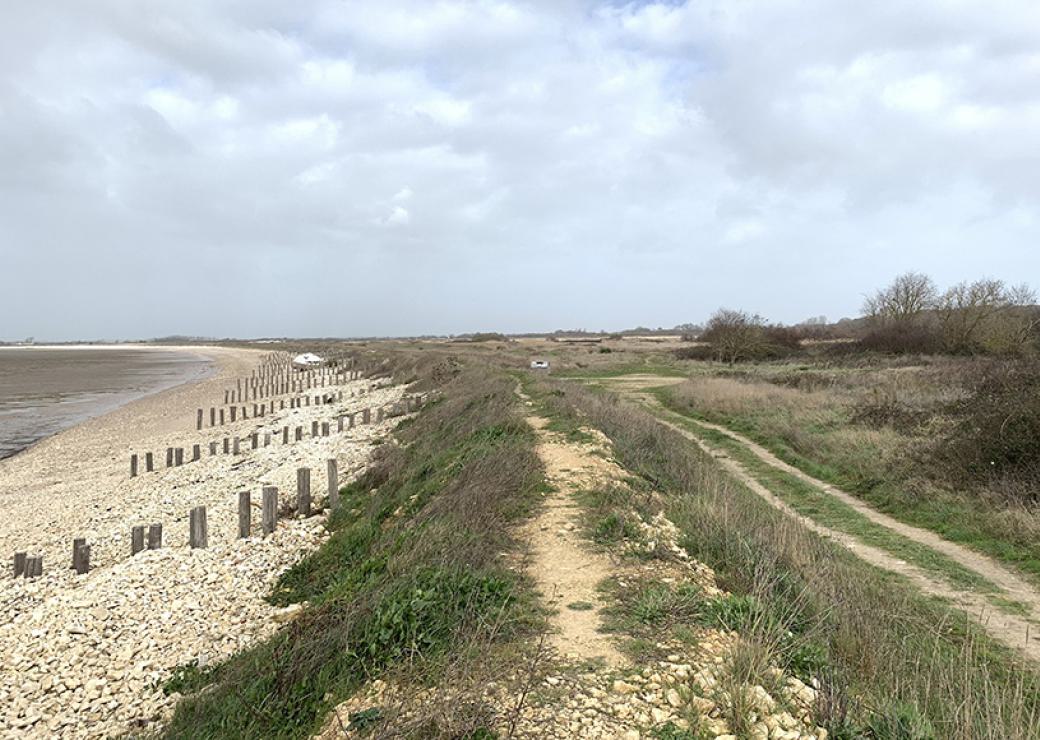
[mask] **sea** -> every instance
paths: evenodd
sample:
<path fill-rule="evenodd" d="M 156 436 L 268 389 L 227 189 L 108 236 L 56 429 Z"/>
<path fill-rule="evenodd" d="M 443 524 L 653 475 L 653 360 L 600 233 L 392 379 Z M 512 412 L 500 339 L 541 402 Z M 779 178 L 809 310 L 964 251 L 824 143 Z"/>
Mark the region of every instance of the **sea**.
<path fill-rule="evenodd" d="M 126 347 L 69 346 L 61 347 L 11 346 L 0 348 L 0 459 L 11 457 L 41 439 L 117 408 L 131 401 L 180 384 L 203 379 L 215 370 L 211 361 L 186 351 L 145 349 Z"/>

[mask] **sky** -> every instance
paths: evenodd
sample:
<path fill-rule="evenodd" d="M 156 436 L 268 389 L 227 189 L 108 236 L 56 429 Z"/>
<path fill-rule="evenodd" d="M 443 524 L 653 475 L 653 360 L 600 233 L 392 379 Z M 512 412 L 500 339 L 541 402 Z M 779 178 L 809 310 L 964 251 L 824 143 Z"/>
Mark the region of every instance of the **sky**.
<path fill-rule="evenodd" d="M 942 286 L 983 276 L 1040 285 L 1040 9 L 1035 0 L 692 0 L 688 2 L 295 0 L 35 0 L 0 5 L 0 339 L 142 338 L 175 334 L 223 337 L 407 335 L 653 327 L 703 321 L 719 306 L 745 309 L 779 322 L 858 315 L 863 296 L 906 270 L 926 271 Z"/>

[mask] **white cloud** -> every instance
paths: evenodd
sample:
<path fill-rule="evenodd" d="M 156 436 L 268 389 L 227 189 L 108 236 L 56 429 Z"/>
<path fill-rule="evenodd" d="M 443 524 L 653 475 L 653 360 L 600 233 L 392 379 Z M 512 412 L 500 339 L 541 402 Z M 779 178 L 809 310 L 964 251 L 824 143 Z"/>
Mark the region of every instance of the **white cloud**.
<path fill-rule="evenodd" d="M 228 309 L 224 290 L 198 301 L 201 268 L 217 276 L 233 269 L 269 295 L 316 300 L 344 276 L 366 277 L 347 300 L 357 300 L 358 333 L 469 330 L 475 316 L 501 329 L 696 321 L 720 304 L 741 304 L 779 320 L 856 312 L 860 294 L 902 269 L 932 270 L 941 281 L 987 274 L 1017 280 L 1040 271 L 1040 184 L 1035 175 L 1040 139 L 1040 17 L 1033 2 L 794 0 L 712 0 L 622 3 L 587 0 L 387 0 L 218 3 L 151 2 L 147 15 L 117 0 L 90 3 L 8 3 L 0 12 L 0 248 L 7 276 L 0 312 L 20 318 L 12 336 L 70 336 L 66 310 L 24 312 L 55 284 L 83 306 L 75 331 L 93 335 L 185 333 L 352 333 L 328 311 L 249 313 Z M 402 287 L 429 310 L 380 315 L 359 310 L 385 286 Z M 99 258 L 114 266 L 89 286 L 80 278 Z M 532 284 L 555 300 L 535 303 L 522 297 Z"/>
<path fill-rule="evenodd" d="M 388 225 L 405 225 L 409 223 L 411 219 L 409 211 L 405 208 L 401 206 L 394 206 L 388 216 L 384 219 L 384 223 Z"/>

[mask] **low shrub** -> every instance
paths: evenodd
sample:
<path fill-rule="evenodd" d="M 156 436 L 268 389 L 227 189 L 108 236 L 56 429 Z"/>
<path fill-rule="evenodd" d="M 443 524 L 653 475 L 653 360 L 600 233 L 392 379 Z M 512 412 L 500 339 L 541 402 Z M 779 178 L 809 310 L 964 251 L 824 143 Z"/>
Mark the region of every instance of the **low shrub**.
<path fill-rule="evenodd" d="M 1022 482 L 1025 486 L 1007 485 L 1008 490 L 1031 491 L 1032 503 L 1040 502 L 1040 366 L 1031 361 L 1008 361 L 988 364 L 970 388 L 967 397 L 949 404 L 947 411 L 953 417 L 950 427 L 933 448 L 933 455 L 937 462 L 937 469 L 952 474 L 954 481 L 964 475 L 988 481 Z"/>

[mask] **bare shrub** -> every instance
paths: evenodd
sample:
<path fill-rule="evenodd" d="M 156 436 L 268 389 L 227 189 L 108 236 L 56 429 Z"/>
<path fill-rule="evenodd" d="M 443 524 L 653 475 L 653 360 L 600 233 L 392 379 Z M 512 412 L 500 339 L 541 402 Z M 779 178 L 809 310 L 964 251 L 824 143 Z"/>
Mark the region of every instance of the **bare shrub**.
<path fill-rule="evenodd" d="M 940 469 L 950 471 L 954 477 L 966 474 L 975 478 L 991 481 L 1021 481 L 1026 484 L 1021 490 L 1035 502 L 1040 500 L 1040 368 L 1034 362 L 1006 361 L 991 364 L 985 367 L 966 398 L 950 404 L 949 410 L 954 420 L 948 432 L 935 447 L 934 455 L 940 462 Z"/>

